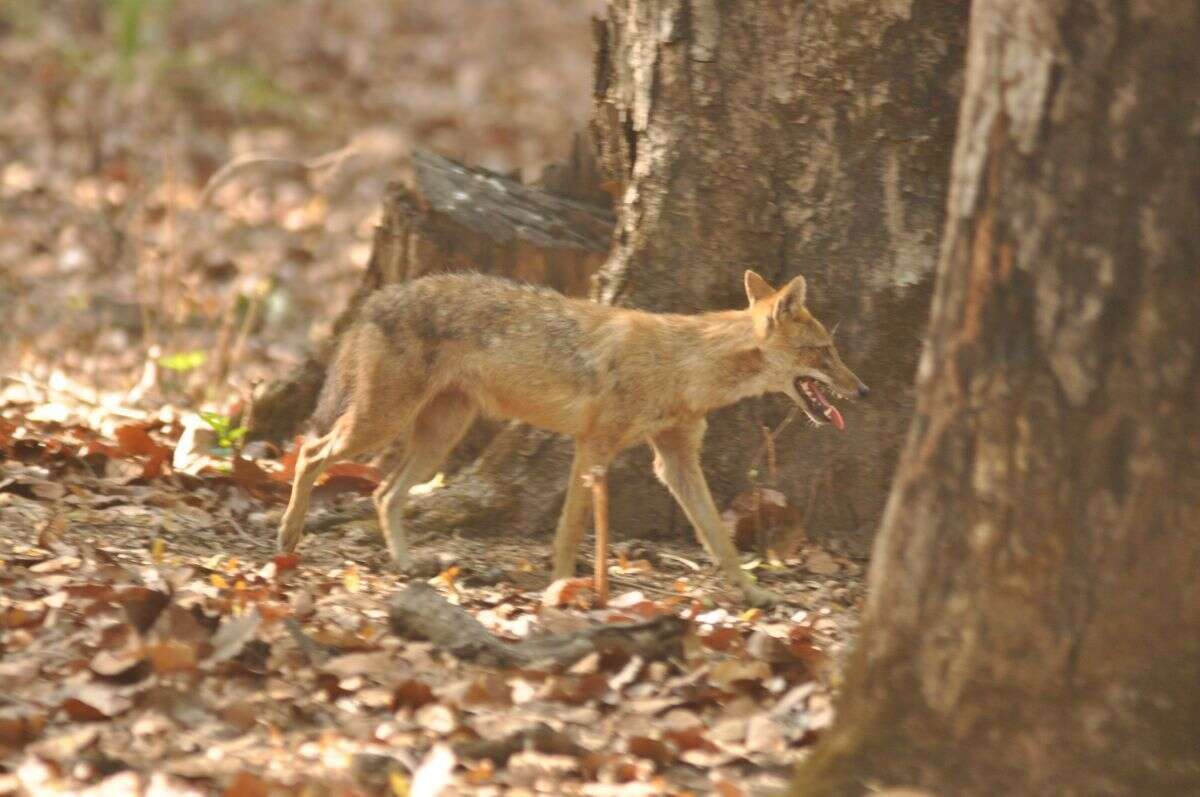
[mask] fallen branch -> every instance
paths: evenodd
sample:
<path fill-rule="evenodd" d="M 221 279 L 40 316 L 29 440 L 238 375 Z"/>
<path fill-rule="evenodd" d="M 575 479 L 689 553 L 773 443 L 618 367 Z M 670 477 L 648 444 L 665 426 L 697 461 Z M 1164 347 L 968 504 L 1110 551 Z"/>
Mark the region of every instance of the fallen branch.
<path fill-rule="evenodd" d="M 350 156 L 358 150 L 351 144 L 309 159 L 301 160 L 259 152 L 246 153 L 238 156 L 225 164 L 210 177 L 201 192 L 198 203 L 202 206 L 207 204 L 216 191 L 236 175 L 248 169 L 266 167 L 279 171 L 287 176 L 302 180 L 311 172 L 329 168 L 336 169 Z"/>
<path fill-rule="evenodd" d="M 540 636 L 518 642 L 506 642 L 496 637 L 466 611 L 451 604 L 428 584 L 417 581 L 392 600 L 390 615 L 392 630 L 400 636 L 425 638 L 461 659 L 495 667 L 534 667 L 547 664 L 567 666 L 592 653 L 619 652 L 652 660 L 680 655 L 682 638 L 687 628 L 687 621 L 671 615 L 665 615 L 643 623 L 599 625 L 568 633 Z"/>

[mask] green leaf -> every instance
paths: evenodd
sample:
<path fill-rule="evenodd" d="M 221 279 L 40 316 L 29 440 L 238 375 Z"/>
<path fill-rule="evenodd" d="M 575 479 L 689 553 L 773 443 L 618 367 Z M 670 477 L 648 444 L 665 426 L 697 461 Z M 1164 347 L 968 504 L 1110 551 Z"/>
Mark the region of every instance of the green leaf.
<path fill-rule="evenodd" d="M 158 363 L 164 367 L 177 372 L 184 373 L 195 369 L 203 365 L 206 360 L 206 354 L 202 351 L 191 351 L 165 355 L 159 358 Z"/>
<path fill-rule="evenodd" d="M 232 419 L 227 416 L 218 413 L 207 411 L 198 411 L 199 417 L 216 432 L 218 438 L 217 445 L 218 449 L 227 449 L 231 451 L 236 448 L 238 443 L 244 438 L 248 430 L 245 426 L 234 427 Z"/>

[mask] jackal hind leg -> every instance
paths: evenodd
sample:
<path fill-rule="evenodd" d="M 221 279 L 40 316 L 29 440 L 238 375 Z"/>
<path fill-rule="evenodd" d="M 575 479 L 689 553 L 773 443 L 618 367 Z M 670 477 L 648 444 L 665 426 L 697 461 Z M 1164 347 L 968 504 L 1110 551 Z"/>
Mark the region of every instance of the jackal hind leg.
<path fill-rule="evenodd" d="M 739 557 L 730 532 L 723 520 L 712 498 L 700 465 L 700 452 L 705 426 L 701 423 L 665 431 L 652 439 L 651 445 L 655 453 L 654 469 L 656 474 L 667 486 L 692 524 L 702 545 L 715 560 L 730 582 L 738 588 L 751 605 L 760 606 L 770 605 L 782 601 L 783 597 L 754 583 L 751 577 L 742 570 Z"/>
<path fill-rule="evenodd" d="M 374 497 L 380 524 L 391 558 L 397 567 L 404 568 L 411 563 L 403 520 L 403 510 L 409 489 L 432 478 L 450 453 L 470 427 L 477 414 L 477 406 L 464 394 L 453 391 L 437 395 L 421 409 L 405 442 L 406 450 L 402 461 L 375 490 Z"/>
<path fill-rule="evenodd" d="M 276 545 L 280 551 L 291 552 L 297 547 L 303 535 L 305 518 L 309 506 L 310 496 L 316 481 L 328 466 L 336 461 L 358 455 L 375 447 L 376 440 L 362 433 L 361 426 L 355 423 L 353 410 L 339 418 L 328 434 L 302 444 L 297 459 L 292 490 L 288 505 L 282 517 Z"/>

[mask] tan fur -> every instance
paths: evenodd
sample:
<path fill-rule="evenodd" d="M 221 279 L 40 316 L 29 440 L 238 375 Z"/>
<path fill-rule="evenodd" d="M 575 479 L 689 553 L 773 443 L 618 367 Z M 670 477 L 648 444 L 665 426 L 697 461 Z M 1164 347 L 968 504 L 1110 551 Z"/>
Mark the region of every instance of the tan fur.
<path fill-rule="evenodd" d="M 587 527 L 590 498 L 581 481 L 585 473 L 608 464 L 622 449 L 647 442 L 655 452 L 654 471 L 678 500 L 708 551 L 753 604 L 770 603 L 779 597 L 755 585 L 739 566 L 738 556 L 701 473 L 699 456 L 708 412 L 750 396 L 783 391 L 803 406 L 794 381 L 801 376 L 815 378 L 842 394 L 866 393 L 866 388 L 841 361 L 826 330 L 805 308 L 805 282 L 799 276 L 778 292 L 749 270 L 744 281 L 750 305 L 745 310 L 689 315 L 652 314 L 563 297 L 557 293 L 479 275 L 436 275 L 379 290 L 364 306 L 360 323 L 345 333 L 318 410 L 327 432 L 301 446 L 293 492 L 279 531 L 279 548 L 290 551 L 299 543 L 311 490 L 320 473 L 330 462 L 376 451 L 398 441 L 405 453 L 401 466 L 384 480 L 374 495 L 391 557 L 402 567 L 410 561 L 400 510 L 410 488 L 431 478 L 478 413 L 515 419 L 574 437 L 577 448 L 554 544 L 554 578 L 573 575 L 576 548 Z"/>

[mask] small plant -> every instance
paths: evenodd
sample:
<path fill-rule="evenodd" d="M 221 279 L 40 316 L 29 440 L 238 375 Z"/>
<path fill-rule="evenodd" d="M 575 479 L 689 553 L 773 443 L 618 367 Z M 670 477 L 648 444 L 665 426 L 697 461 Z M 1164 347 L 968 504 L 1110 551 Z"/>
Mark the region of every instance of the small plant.
<path fill-rule="evenodd" d="M 205 411 L 199 411 L 199 417 L 212 428 L 217 435 L 217 448 L 225 454 L 231 453 L 241 442 L 247 433 L 247 428 L 243 426 L 234 426 L 231 417 L 218 413 Z"/>
<path fill-rule="evenodd" d="M 170 0 L 109 0 L 108 5 L 109 26 L 112 45 L 117 57 L 116 74 L 119 79 L 129 81 L 134 75 L 134 62 L 147 43 L 147 28 L 160 22 L 162 17 L 168 10 Z"/>
<path fill-rule="evenodd" d="M 204 364 L 206 360 L 206 354 L 202 351 L 190 351 L 165 355 L 159 358 L 158 363 L 169 370 L 179 373 L 184 373 L 194 370 Z"/>

